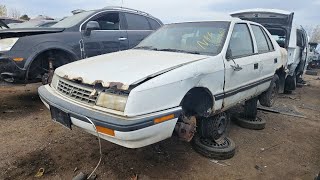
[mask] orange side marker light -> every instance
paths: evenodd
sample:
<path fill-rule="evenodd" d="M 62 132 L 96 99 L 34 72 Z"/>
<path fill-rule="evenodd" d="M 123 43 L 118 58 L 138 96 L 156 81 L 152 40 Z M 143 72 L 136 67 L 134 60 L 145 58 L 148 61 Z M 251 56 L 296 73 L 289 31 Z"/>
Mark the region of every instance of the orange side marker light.
<path fill-rule="evenodd" d="M 154 119 L 154 123 L 156 124 L 161 123 L 168 120 L 174 119 L 174 114 L 170 114 L 172 115 L 168 115 L 160 118 Z"/>
<path fill-rule="evenodd" d="M 96 126 L 97 131 L 104 134 L 112 136 L 115 136 L 115 134 L 114 130 L 107 128 L 99 126 Z"/>

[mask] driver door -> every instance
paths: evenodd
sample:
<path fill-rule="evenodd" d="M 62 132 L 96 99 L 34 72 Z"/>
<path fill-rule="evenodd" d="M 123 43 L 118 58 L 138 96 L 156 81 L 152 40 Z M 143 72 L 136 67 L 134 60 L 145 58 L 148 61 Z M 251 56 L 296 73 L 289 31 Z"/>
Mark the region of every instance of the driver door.
<path fill-rule="evenodd" d="M 126 31 L 121 30 L 122 24 L 119 12 L 109 12 L 105 13 L 101 13 L 92 18 L 88 21 L 97 21 L 101 29 L 97 30 L 93 30 L 89 33 L 85 33 L 85 27 L 83 33 L 83 41 L 84 47 L 85 57 L 90 57 L 108 53 L 119 51 L 124 49 L 128 49 L 128 39 Z M 85 23 L 84 27 L 87 25 Z"/>

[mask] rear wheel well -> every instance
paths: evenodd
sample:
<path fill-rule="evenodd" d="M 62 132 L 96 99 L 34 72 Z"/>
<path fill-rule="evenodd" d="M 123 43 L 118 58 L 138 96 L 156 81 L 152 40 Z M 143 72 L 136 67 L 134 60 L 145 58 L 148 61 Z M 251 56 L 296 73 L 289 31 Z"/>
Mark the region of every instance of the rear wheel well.
<path fill-rule="evenodd" d="M 51 58 L 55 69 L 65 64 L 72 62 L 76 60 L 75 56 L 71 54 L 71 53 L 64 50 L 58 49 L 49 49 L 51 50 L 46 50 L 38 54 L 33 60 L 28 67 L 27 80 L 34 80 L 36 79 L 41 80 L 41 77 L 48 71 L 49 67 L 49 58 Z"/>
<path fill-rule="evenodd" d="M 285 88 L 286 74 L 286 73 L 283 67 L 281 67 L 281 68 L 277 70 L 275 74 L 278 75 L 279 79 L 279 85 L 278 83 L 279 87 L 279 93 L 284 93 Z"/>
<path fill-rule="evenodd" d="M 213 97 L 211 93 L 207 88 L 201 87 L 195 87 L 188 91 L 188 92 L 184 97 L 181 103 L 182 108 L 186 114 L 191 115 L 196 115 L 204 117 L 207 117 L 211 115 L 212 114 L 212 110 L 214 103 Z"/>

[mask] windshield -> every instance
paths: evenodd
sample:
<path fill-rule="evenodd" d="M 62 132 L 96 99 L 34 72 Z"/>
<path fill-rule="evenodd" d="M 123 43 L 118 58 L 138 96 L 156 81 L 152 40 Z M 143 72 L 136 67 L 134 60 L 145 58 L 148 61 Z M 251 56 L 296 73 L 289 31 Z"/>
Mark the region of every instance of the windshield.
<path fill-rule="evenodd" d="M 86 12 L 79 13 L 72 16 L 66 18 L 60 21 L 52 26 L 50 27 L 57 28 L 68 28 L 76 25 L 82 21 L 94 12 L 95 11 L 84 11 Z"/>
<path fill-rule="evenodd" d="M 144 49 L 162 51 L 166 51 L 187 53 L 198 54 L 211 55 L 215 55 L 219 54 L 224 44 L 225 40 L 229 28 L 230 22 L 196 22 L 194 23 L 184 23 L 167 25 L 159 29 L 159 30 L 152 34 L 138 45 L 135 49 Z"/>

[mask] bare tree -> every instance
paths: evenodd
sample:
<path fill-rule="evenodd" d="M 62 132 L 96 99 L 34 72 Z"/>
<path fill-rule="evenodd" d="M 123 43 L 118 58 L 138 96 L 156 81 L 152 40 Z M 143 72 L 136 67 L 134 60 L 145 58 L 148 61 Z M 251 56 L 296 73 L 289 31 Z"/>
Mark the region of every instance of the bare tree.
<path fill-rule="evenodd" d="M 0 3 L 0 16 L 7 16 L 7 9 L 5 5 L 1 5 Z"/>
<path fill-rule="evenodd" d="M 310 39 L 310 42 L 316 43 L 320 43 L 320 25 L 316 26 L 315 28 L 313 28 Z"/>
<path fill-rule="evenodd" d="M 22 16 L 21 15 L 20 11 L 15 8 L 13 8 L 9 10 L 9 17 L 16 18 L 14 19 L 18 19 Z"/>

